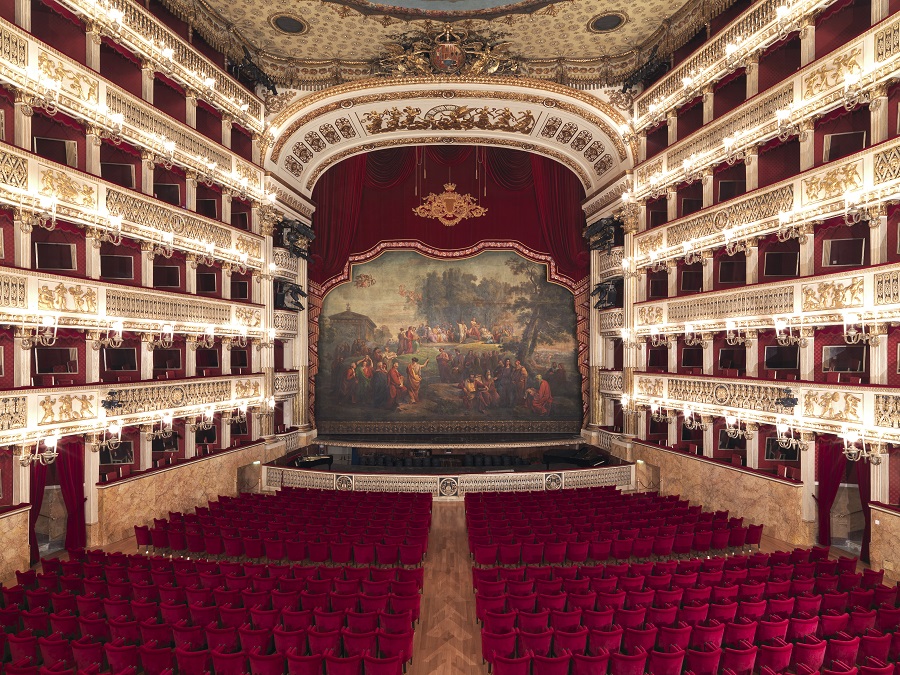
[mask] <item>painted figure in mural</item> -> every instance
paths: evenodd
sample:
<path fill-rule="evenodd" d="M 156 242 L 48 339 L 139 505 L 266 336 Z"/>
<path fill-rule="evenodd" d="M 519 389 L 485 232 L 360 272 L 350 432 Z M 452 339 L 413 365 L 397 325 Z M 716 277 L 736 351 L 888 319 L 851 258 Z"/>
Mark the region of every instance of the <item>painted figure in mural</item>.
<path fill-rule="evenodd" d="M 492 371 L 489 369 L 485 371 L 484 380 L 485 390 L 484 394 L 486 402 L 489 407 L 497 407 L 500 403 L 500 395 L 496 387 L 496 383 L 492 375 Z"/>
<path fill-rule="evenodd" d="M 389 400 L 388 371 L 386 364 L 380 360 L 376 363 L 372 378 L 372 402 L 374 406 L 382 408 L 388 406 Z"/>
<path fill-rule="evenodd" d="M 389 394 L 387 407 L 392 409 L 397 407 L 401 401 L 401 397 L 406 393 L 407 389 L 404 383 L 403 377 L 399 371 L 399 361 L 393 361 L 387 377 Z"/>
<path fill-rule="evenodd" d="M 528 372 L 524 365 L 517 359 L 514 366 L 512 376 L 512 380 L 514 388 L 514 399 L 511 405 L 517 405 L 524 401 L 527 386 L 528 376 Z"/>
<path fill-rule="evenodd" d="M 418 358 L 413 357 L 410 363 L 407 367 L 407 389 L 410 403 L 418 403 L 420 394 L 420 388 L 422 380 L 421 370 L 427 365 L 430 359 L 426 359 L 424 363 L 420 364 Z"/>
<path fill-rule="evenodd" d="M 357 382 L 355 363 L 345 369 L 340 389 L 340 400 L 344 403 L 357 403 L 358 380 Z"/>
<path fill-rule="evenodd" d="M 549 383 L 543 379 L 541 375 L 537 375 L 535 379 L 539 389 L 529 388 L 526 393 L 527 406 L 530 411 L 540 416 L 544 416 L 549 415 L 553 399 Z"/>
<path fill-rule="evenodd" d="M 439 352 L 435 358 L 438 369 L 440 379 L 442 383 L 447 383 L 451 381 L 452 377 L 452 371 L 451 358 L 450 354 L 446 352 L 444 348 L 439 348 Z"/>
<path fill-rule="evenodd" d="M 357 396 L 357 400 L 363 402 L 369 402 L 371 395 L 371 380 L 373 373 L 373 365 L 370 358 L 367 356 L 356 363 Z"/>
<path fill-rule="evenodd" d="M 514 406 L 515 389 L 512 378 L 513 372 L 511 361 L 508 357 L 502 366 L 495 370 L 495 376 L 501 399 L 500 405 L 503 407 L 510 407 Z"/>

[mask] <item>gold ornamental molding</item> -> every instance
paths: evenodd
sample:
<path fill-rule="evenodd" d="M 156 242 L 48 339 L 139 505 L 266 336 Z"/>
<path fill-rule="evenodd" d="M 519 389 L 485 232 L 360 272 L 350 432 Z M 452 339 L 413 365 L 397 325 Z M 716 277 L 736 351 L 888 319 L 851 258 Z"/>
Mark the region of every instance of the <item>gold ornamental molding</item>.
<path fill-rule="evenodd" d="M 391 80 L 370 79 L 348 83 L 310 94 L 291 103 L 271 121 L 271 125 L 281 130 L 271 152 L 270 159 L 277 163 L 289 139 L 300 129 L 319 117 L 341 110 L 347 110 L 365 104 L 432 98 L 480 98 L 486 100 L 508 100 L 557 109 L 581 118 L 601 129 L 613 144 L 621 161 L 625 161 L 628 155 L 626 146 L 617 130 L 619 125 L 626 123 L 626 118 L 610 104 L 578 90 L 545 81 L 526 78 L 480 77 L 454 77 L 407 78 Z M 637 139 L 631 142 L 631 157 L 638 157 Z M 398 87 L 425 85 L 431 88 L 405 90 Z M 585 107 L 580 107 L 562 98 L 574 99 Z M 504 86 L 513 87 L 516 91 L 506 91 L 498 88 Z M 374 90 L 368 94 L 357 96 L 353 93 Z M 312 107 L 327 100 L 323 106 Z M 598 115 L 604 115 L 609 121 L 603 119 Z"/>
<path fill-rule="evenodd" d="M 468 194 L 463 195 L 456 192 L 456 185 L 452 183 L 444 184 L 445 191 L 439 195 L 430 192 L 423 200 L 423 204 L 413 209 L 414 214 L 423 218 L 438 219 L 444 226 L 454 226 L 464 219 L 481 217 L 485 215 L 488 209 L 480 206 L 474 197 Z"/>

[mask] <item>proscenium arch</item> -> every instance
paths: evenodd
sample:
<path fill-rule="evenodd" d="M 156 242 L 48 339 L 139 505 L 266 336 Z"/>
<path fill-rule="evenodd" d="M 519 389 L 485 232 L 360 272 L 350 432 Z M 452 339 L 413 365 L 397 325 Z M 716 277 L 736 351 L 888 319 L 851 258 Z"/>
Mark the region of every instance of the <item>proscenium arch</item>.
<path fill-rule="evenodd" d="M 624 143 L 617 129 L 628 120 L 610 104 L 587 93 L 552 83 L 528 78 L 493 78 L 443 77 L 392 80 L 370 79 L 330 88 L 296 100 L 270 120 L 270 127 L 277 130 L 265 155 L 264 168 L 307 200 L 311 195 L 316 182 L 328 168 L 353 155 L 390 147 L 452 143 L 509 147 L 539 154 L 563 164 L 579 177 L 588 200 L 634 166 L 637 145 Z"/>

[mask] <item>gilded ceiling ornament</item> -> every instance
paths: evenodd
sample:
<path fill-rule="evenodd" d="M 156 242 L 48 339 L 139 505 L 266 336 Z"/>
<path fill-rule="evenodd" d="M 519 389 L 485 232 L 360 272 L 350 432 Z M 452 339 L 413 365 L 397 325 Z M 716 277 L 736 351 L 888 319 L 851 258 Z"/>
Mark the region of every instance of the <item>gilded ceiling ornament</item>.
<path fill-rule="evenodd" d="M 364 114 L 362 120 L 367 132 L 373 134 L 401 131 L 425 130 L 438 131 L 494 130 L 528 134 L 534 129 L 535 117 L 529 109 L 516 114 L 508 108 L 490 108 L 486 106 L 479 108 L 471 108 L 465 105 L 445 104 L 430 109 L 423 114 L 420 108 L 407 106 L 402 110 L 396 107 L 382 111 L 374 110 Z"/>
<path fill-rule="evenodd" d="M 415 215 L 425 218 L 433 218 L 439 220 L 444 226 L 452 226 L 464 219 L 484 216 L 487 212 L 486 208 L 480 206 L 474 197 L 467 194 L 463 195 L 456 192 L 456 185 L 452 183 L 444 184 L 445 191 L 439 195 L 430 192 L 424 199 L 422 205 L 413 209 Z"/>
<path fill-rule="evenodd" d="M 390 77 L 404 77 L 430 75 L 515 75 L 523 72 L 520 60 L 508 54 L 511 43 L 501 40 L 506 34 L 493 32 L 480 37 L 466 30 L 446 24 L 440 32 L 415 31 L 391 37 L 396 41 L 385 44 L 385 54 L 379 58 L 375 74 Z"/>

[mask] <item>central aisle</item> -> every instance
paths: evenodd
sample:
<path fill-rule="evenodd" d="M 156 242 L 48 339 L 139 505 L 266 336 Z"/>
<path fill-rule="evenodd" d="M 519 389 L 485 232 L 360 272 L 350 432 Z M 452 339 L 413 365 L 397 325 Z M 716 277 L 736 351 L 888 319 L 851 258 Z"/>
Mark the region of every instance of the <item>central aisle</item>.
<path fill-rule="evenodd" d="M 421 603 L 421 624 L 415 628 L 414 662 L 406 675 L 469 675 L 487 671 L 481 663 L 480 631 L 475 620 L 475 604 L 465 524 L 465 506 L 462 501 L 444 502 L 434 501 L 432 508 L 432 522 L 425 565 L 424 593 Z"/>

